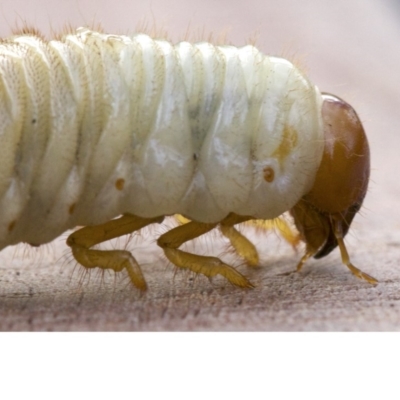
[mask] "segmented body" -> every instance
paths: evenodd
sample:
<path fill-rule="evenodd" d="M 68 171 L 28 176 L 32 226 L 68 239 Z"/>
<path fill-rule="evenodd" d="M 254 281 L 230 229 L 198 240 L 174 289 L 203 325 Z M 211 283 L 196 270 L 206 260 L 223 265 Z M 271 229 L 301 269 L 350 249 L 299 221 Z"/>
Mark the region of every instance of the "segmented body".
<path fill-rule="evenodd" d="M 102 223 L 127 212 L 146 218 L 179 213 L 197 221 L 208 223 L 222 221 L 230 212 L 269 220 L 290 209 L 311 187 L 322 155 L 321 100 L 319 92 L 295 66 L 283 59 L 265 56 L 254 47 L 213 46 L 207 43 L 190 44 L 185 42 L 175 45 L 140 34 L 131 37 L 108 35 L 81 29 L 58 40 L 47 42 L 34 35 L 15 36 L 0 43 L 0 247 L 20 242 L 39 244 L 50 241 L 71 227 Z"/>

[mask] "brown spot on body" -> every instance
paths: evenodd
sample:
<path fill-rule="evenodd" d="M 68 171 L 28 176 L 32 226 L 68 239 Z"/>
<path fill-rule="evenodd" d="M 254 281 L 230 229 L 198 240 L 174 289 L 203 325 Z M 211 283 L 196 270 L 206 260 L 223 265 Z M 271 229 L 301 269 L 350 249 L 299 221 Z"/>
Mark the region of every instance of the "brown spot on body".
<path fill-rule="evenodd" d="M 270 167 L 265 167 L 263 170 L 264 180 L 268 182 L 272 182 L 274 179 L 274 170 Z"/>
<path fill-rule="evenodd" d="M 69 210 L 68 211 L 70 215 L 73 214 L 75 207 L 76 204 L 74 203 L 69 206 Z"/>
<path fill-rule="evenodd" d="M 124 188 L 125 180 L 121 178 L 116 180 L 115 185 L 116 189 L 121 191 Z"/>
<path fill-rule="evenodd" d="M 11 232 L 14 228 L 16 224 L 16 221 L 15 220 L 11 222 L 8 226 L 8 232 Z"/>

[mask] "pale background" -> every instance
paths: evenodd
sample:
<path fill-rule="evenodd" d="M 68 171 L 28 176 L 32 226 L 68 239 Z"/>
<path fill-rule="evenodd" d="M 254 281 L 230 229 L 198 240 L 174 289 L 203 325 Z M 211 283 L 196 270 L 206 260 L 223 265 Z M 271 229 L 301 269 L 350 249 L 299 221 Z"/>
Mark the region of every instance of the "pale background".
<path fill-rule="evenodd" d="M 356 218 L 347 242 L 354 264 L 380 281 L 379 286 L 373 287 L 354 278 L 340 262 L 338 251 L 323 260 L 308 263 L 302 274 L 285 277 L 278 274 L 293 269 L 299 256 L 273 234 L 261 235 L 248 230 L 262 253 L 262 267 L 255 270 L 239 267 L 256 285 L 256 289 L 249 291 L 238 290 L 218 279 L 211 284 L 204 277 L 195 278 L 181 272 L 176 273 L 152 242 L 161 229 L 157 228 L 130 243 L 129 247 L 141 263 L 149 286 L 148 292 L 141 296 L 123 280 L 107 276 L 102 280 L 98 274 L 82 275 L 82 268 L 75 267 L 62 240 L 38 250 L 23 247 L 7 249 L 0 253 L 0 330 L 400 330 L 400 208 L 397 200 L 400 195 L 399 173 L 400 127 L 400 8 L 395 0 L 279 1 L 248 0 L 244 1 L 179 0 L 161 1 L 44 1 L 3 0 L 0 4 L 0 36 L 6 37 L 15 26 L 32 25 L 49 36 L 67 24 L 78 26 L 101 23 L 105 31 L 115 33 L 134 33 L 140 25 L 167 31 L 173 42 L 182 39 L 189 30 L 189 37 L 198 38 L 225 34 L 229 43 L 243 45 L 255 38 L 257 46 L 267 54 L 283 55 L 298 61 L 321 90 L 331 92 L 344 98 L 353 105 L 362 119 L 369 138 L 372 156 L 372 173 L 369 192 L 360 216 Z M 225 260 L 231 260 L 223 240 L 215 235 L 191 248 L 200 253 L 222 254 Z M 241 262 L 233 259 L 235 265 Z"/>

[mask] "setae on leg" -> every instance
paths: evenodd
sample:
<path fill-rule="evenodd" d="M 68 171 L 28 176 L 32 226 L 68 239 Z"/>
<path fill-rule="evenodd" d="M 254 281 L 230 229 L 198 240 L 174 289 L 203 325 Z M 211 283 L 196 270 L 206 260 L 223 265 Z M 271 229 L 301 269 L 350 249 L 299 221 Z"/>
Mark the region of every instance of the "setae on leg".
<path fill-rule="evenodd" d="M 74 258 L 85 268 L 94 268 L 111 269 L 118 273 L 124 269 L 128 272 L 129 278 L 134 285 L 141 290 L 146 290 L 147 286 L 139 265 L 130 252 L 123 250 L 94 250 L 89 248 L 95 245 L 136 231 L 150 224 L 163 221 L 163 217 L 149 218 L 143 218 L 128 214 L 119 218 L 112 220 L 100 225 L 85 227 L 71 234 L 67 240 L 67 244 L 71 247 Z"/>
<path fill-rule="evenodd" d="M 258 253 L 254 245 L 243 235 L 233 226 L 236 224 L 241 223 L 249 220 L 251 217 L 240 216 L 233 213 L 230 213 L 220 224 L 220 230 L 223 235 L 228 239 L 238 255 L 246 260 L 247 264 L 251 266 L 255 266 L 259 263 L 259 258 Z"/>
<path fill-rule="evenodd" d="M 217 275 L 221 275 L 234 285 L 245 288 L 252 288 L 253 286 L 248 279 L 232 267 L 222 262 L 219 258 L 206 256 L 200 256 L 177 249 L 184 243 L 210 231 L 218 225 L 217 223 L 206 224 L 192 221 L 183 225 L 177 227 L 164 234 L 158 239 L 157 244 L 163 249 L 166 256 L 173 264 L 181 268 L 189 269 L 194 272 L 203 274 L 210 278 Z"/>

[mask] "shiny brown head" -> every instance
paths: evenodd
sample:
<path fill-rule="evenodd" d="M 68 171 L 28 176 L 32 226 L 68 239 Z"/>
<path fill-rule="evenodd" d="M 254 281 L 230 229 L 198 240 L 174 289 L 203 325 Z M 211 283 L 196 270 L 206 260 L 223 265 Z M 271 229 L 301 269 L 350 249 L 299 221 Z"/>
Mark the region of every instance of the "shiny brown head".
<path fill-rule="evenodd" d="M 298 268 L 299 269 L 304 261 L 311 256 L 318 258 L 324 257 L 339 245 L 342 255 L 343 262 L 351 269 L 343 239 L 349 229 L 351 222 L 361 206 L 367 190 L 370 172 L 370 157 L 368 141 L 361 123 L 354 109 L 347 103 L 338 97 L 328 94 L 323 94 L 322 114 L 324 134 L 324 149 L 322 159 L 311 191 L 302 198 L 291 210 L 297 228 L 306 244 L 306 254 Z"/>

